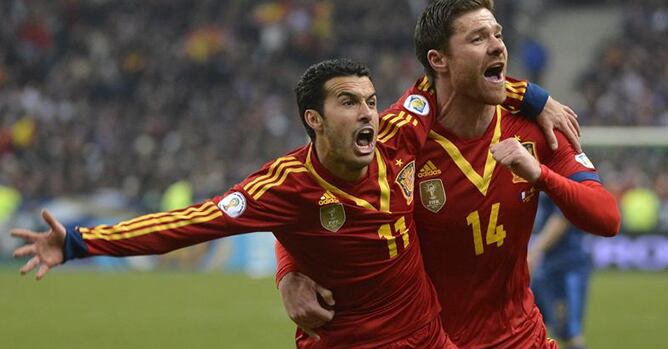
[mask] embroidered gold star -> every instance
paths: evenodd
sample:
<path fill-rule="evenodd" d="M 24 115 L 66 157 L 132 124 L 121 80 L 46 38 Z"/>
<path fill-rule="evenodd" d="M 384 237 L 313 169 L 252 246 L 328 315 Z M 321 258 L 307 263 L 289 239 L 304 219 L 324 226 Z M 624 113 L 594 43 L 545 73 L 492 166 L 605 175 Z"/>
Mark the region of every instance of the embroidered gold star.
<path fill-rule="evenodd" d="M 397 166 L 401 166 L 403 165 L 403 161 L 401 159 L 397 159 L 396 161 L 395 159 L 395 165 Z"/>
<path fill-rule="evenodd" d="M 521 142 L 521 137 L 519 135 L 515 135 L 514 138 L 519 142 Z"/>

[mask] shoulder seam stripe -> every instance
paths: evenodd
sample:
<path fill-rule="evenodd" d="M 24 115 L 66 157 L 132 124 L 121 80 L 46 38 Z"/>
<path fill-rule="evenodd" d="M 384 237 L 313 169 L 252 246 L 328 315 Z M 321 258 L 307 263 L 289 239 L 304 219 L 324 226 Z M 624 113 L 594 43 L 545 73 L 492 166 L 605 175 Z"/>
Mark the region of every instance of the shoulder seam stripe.
<path fill-rule="evenodd" d="M 516 93 L 525 93 L 527 89 L 527 87 L 514 87 L 510 85 L 506 85 L 505 88 L 510 91 Z"/>
<path fill-rule="evenodd" d="M 300 167 L 291 167 L 286 169 L 282 171 L 282 175 L 279 180 L 272 182 L 274 183 L 269 183 L 263 186 L 255 195 L 251 194 L 254 200 L 258 200 L 267 190 L 273 187 L 281 185 L 287 178 L 288 174 L 293 173 L 307 172 L 307 169 L 302 166 Z"/>
<path fill-rule="evenodd" d="M 431 87 L 431 83 L 428 77 L 426 75 L 423 82 L 423 84 L 422 82 L 418 88 L 418 89 L 424 92 L 427 92 Z"/>
<path fill-rule="evenodd" d="M 395 118 L 386 122 L 385 125 L 377 137 L 379 141 L 384 138 L 386 138 L 386 135 L 389 133 L 393 135 L 397 133 L 397 128 L 402 126 L 405 124 L 404 119 L 405 112 L 401 111 Z M 388 141 L 386 139 L 380 142 Z M 403 120 L 400 123 L 399 120 Z"/>
<path fill-rule="evenodd" d="M 379 131 L 377 136 L 376 137 L 377 140 L 382 134 L 386 133 L 389 127 L 391 127 L 391 123 L 387 120 L 389 120 L 396 117 L 398 115 L 391 113 L 389 113 L 384 116 L 381 120 L 379 127 Z"/>
<path fill-rule="evenodd" d="M 378 138 L 378 141 L 382 143 L 384 143 L 391 139 L 397 133 L 400 126 L 398 126 L 393 128 L 392 132 L 388 133 L 390 134 L 385 135 L 381 138 Z"/>
<path fill-rule="evenodd" d="M 424 76 L 422 80 L 418 86 L 418 90 L 423 90 L 424 86 L 429 84 L 429 80 L 427 76 Z"/>
<path fill-rule="evenodd" d="M 269 176 L 269 174 L 263 176 L 262 180 L 258 181 L 254 181 L 254 185 L 250 186 L 251 185 L 244 186 L 244 188 L 248 193 L 251 197 L 257 190 L 263 186 L 275 181 L 281 176 L 281 172 L 288 168 L 296 168 L 303 167 L 303 164 L 301 162 L 294 160 L 296 161 L 285 162 L 276 167 L 274 173 Z"/>
<path fill-rule="evenodd" d="M 292 161 L 296 159 L 293 157 L 283 157 L 276 159 L 270 166 L 268 171 L 264 174 L 259 176 L 252 181 L 248 183 L 244 186 L 244 190 L 247 190 L 255 184 L 260 181 L 267 178 L 271 177 L 276 169 L 282 162 L 287 161 Z"/>
<path fill-rule="evenodd" d="M 507 80 L 506 81 L 506 86 L 511 85 L 509 86 L 518 87 L 527 87 L 529 82 L 525 81 L 511 82 Z"/>
<path fill-rule="evenodd" d="M 518 100 L 521 101 L 522 101 L 524 97 L 523 93 L 522 95 L 514 93 L 509 92 L 508 91 L 507 96 Z"/>
<path fill-rule="evenodd" d="M 400 120 L 403 120 L 406 113 L 403 111 L 401 111 L 397 116 L 388 121 L 387 122 L 387 123 L 392 124 L 394 124 Z"/>

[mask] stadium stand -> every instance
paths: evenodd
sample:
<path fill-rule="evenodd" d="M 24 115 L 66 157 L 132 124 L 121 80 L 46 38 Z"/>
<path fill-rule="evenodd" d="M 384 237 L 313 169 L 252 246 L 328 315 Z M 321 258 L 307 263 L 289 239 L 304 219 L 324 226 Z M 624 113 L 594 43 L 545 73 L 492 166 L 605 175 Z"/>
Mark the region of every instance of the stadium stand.
<path fill-rule="evenodd" d="M 194 199 L 216 194 L 263 163 L 267 159 L 304 143 L 305 137 L 294 106 L 292 89 L 301 71 L 316 60 L 338 56 L 348 56 L 371 65 L 383 108 L 420 74 L 412 49 L 412 27 L 424 0 L 391 1 L 215 1 L 211 0 L 131 1 L 33 1 L 9 0 L 0 4 L 0 185 L 21 194 L 20 210 L 32 210 L 46 200 L 56 197 L 90 195 L 100 188 L 124 199 L 122 204 L 140 211 L 158 210 L 163 191 L 178 180 L 187 180 L 192 186 Z M 576 82 L 587 102 L 580 112 L 582 125 L 623 125 L 668 126 L 668 41 L 668 6 L 662 1 L 643 0 L 623 4 L 622 32 L 605 43 L 590 66 Z M 658 230 L 667 230 L 668 197 L 665 150 L 645 149 L 628 156 L 628 151 L 606 152 L 602 165 L 606 183 L 622 197 L 625 192 L 641 184 L 650 188 L 660 199 Z M 514 2 L 496 2 L 500 16 L 512 20 Z"/>

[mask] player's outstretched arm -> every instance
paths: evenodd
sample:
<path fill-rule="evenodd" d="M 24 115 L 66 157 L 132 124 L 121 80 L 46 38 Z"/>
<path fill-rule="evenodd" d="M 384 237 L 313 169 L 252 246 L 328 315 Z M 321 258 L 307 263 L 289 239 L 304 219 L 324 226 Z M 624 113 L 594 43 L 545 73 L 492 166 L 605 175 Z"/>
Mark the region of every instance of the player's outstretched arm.
<path fill-rule="evenodd" d="M 33 256 L 28 262 L 20 268 L 20 272 L 24 275 L 39 266 L 36 276 L 37 281 L 42 279 L 50 269 L 64 262 L 63 248 L 66 234 L 65 229 L 61 223 L 51 216 L 47 210 L 43 210 L 41 215 L 50 228 L 47 232 L 40 233 L 24 229 L 13 229 L 9 232 L 12 236 L 23 239 L 28 244 L 18 248 L 13 253 L 14 257 L 20 257 Z"/>
<path fill-rule="evenodd" d="M 319 340 L 320 338 L 316 330 L 334 318 L 334 310 L 326 309 L 318 302 L 318 295 L 330 308 L 335 304 L 332 292 L 318 284 L 307 276 L 297 272 L 287 272 L 279 282 L 278 286 L 283 304 L 290 319 L 308 335 Z"/>
<path fill-rule="evenodd" d="M 555 128 L 560 130 L 566 137 L 572 145 L 577 154 L 582 152 L 579 138 L 581 135 L 581 130 L 577 118 L 577 114 L 569 107 L 560 103 L 549 96 L 544 108 L 538 116 L 537 122 L 545 134 L 547 142 L 552 150 L 557 150 L 558 146 L 558 141 L 554 131 Z"/>

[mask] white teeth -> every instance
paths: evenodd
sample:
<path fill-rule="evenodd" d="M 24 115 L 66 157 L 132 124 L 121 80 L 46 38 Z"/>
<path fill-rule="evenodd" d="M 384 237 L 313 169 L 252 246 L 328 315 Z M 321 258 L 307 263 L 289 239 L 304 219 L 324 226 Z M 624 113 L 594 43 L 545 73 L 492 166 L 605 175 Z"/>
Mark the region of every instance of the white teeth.
<path fill-rule="evenodd" d="M 359 131 L 355 137 L 355 142 L 357 146 L 362 147 L 367 147 L 372 146 L 373 142 L 373 138 L 374 132 L 371 128 L 360 129 Z"/>

